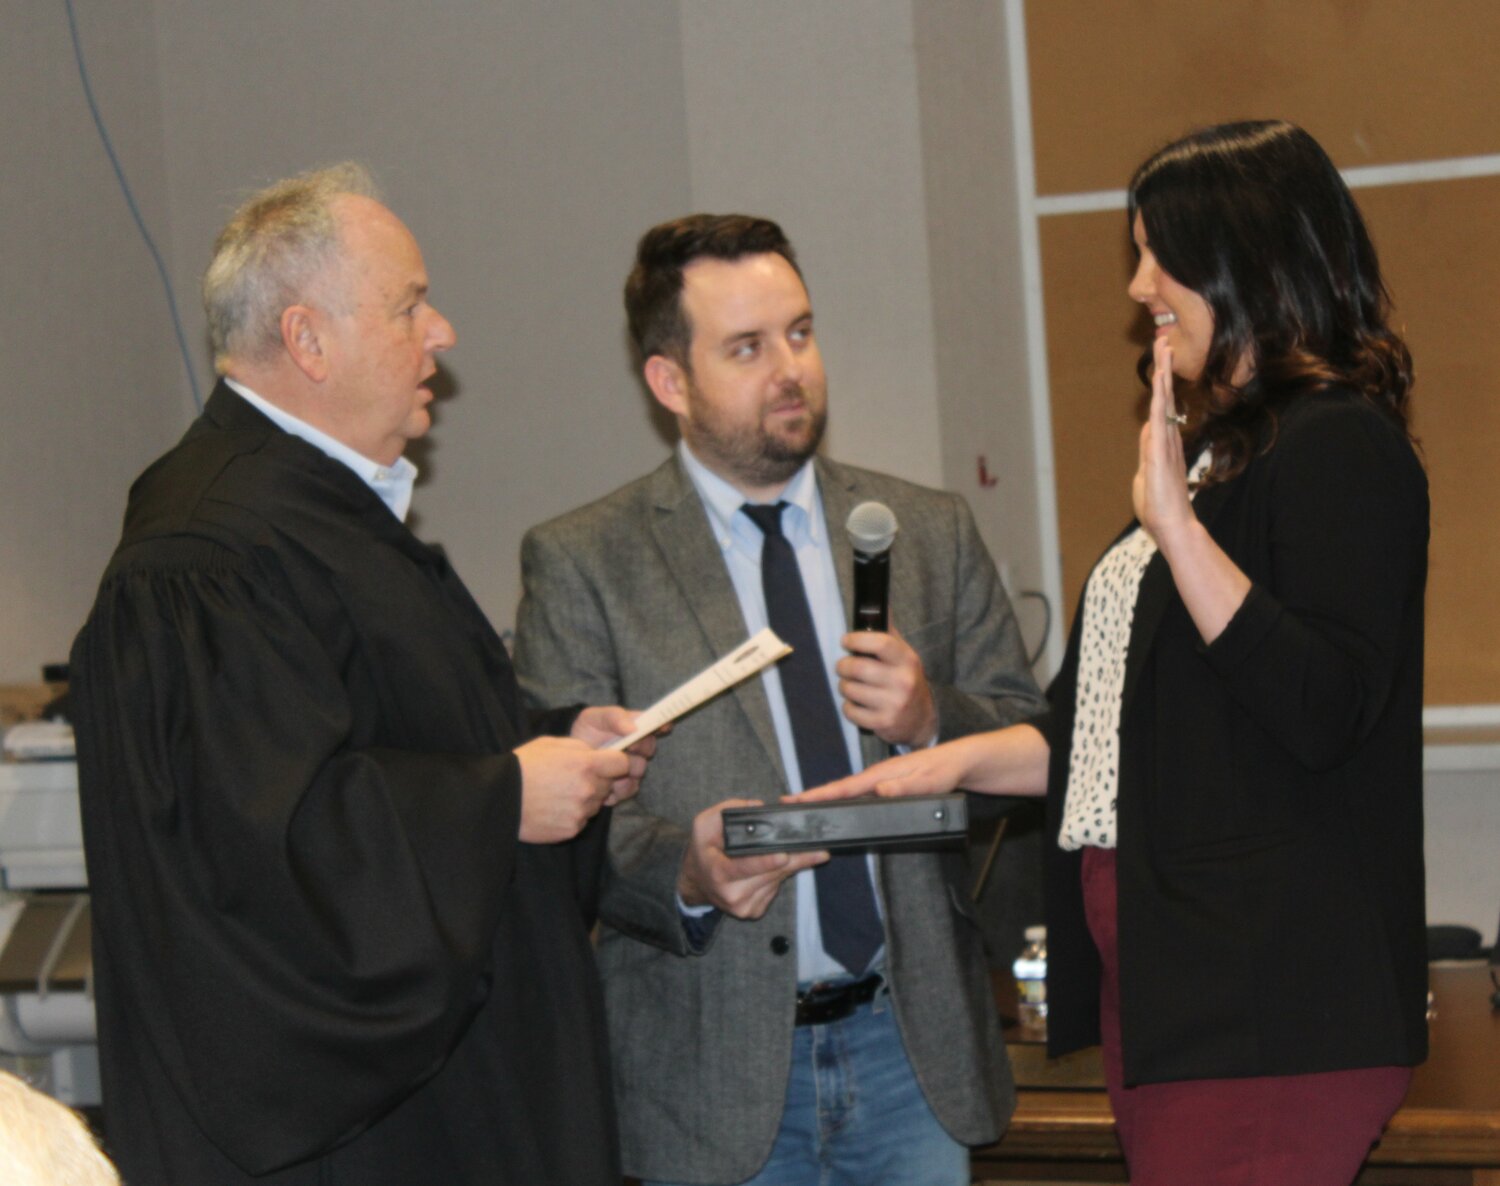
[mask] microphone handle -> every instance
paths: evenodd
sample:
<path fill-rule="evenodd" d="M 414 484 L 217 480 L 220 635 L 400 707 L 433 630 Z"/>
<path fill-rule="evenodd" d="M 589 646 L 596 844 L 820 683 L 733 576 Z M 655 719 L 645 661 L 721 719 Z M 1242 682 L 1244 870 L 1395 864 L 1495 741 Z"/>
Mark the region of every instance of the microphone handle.
<path fill-rule="evenodd" d="M 888 628 L 889 582 L 890 559 L 888 551 L 876 554 L 867 554 L 855 550 L 854 555 L 854 586 L 853 629 L 860 630 L 886 632 Z"/>

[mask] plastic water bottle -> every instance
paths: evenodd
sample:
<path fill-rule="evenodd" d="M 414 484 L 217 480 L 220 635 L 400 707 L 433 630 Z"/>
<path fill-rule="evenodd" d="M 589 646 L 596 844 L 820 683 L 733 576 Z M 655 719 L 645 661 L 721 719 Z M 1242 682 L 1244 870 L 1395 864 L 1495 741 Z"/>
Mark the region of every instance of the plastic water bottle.
<path fill-rule="evenodd" d="M 1047 967 L 1046 930 L 1044 926 L 1031 926 L 1024 931 L 1025 945 L 1012 966 L 1018 989 L 1018 1011 L 1022 1037 L 1026 1040 L 1045 1041 L 1047 1032 L 1046 971 Z"/>

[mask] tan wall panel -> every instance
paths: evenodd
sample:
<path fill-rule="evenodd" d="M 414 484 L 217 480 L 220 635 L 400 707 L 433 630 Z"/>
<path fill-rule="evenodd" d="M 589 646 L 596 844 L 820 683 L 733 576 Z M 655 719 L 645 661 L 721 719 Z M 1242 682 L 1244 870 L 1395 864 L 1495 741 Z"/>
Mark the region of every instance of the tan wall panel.
<path fill-rule="evenodd" d="M 1139 309 L 1125 294 L 1132 264 L 1123 211 L 1045 218 L 1040 223 L 1051 399 L 1064 596 L 1063 615 L 1069 622 L 1082 584 L 1100 553 L 1132 517 L 1130 486 L 1136 463 L 1142 389 L 1133 369 L 1148 330 Z"/>
<path fill-rule="evenodd" d="M 1374 234 L 1397 309 L 1396 324 L 1402 328 L 1414 357 L 1417 380 L 1413 396 L 1415 430 L 1422 442 L 1431 491 L 1433 524 L 1427 609 L 1427 701 L 1432 704 L 1500 703 L 1500 305 L 1495 295 L 1500 268 L 1500 177 L 1364 190 L 1356 194 Z"/>
<path fill-rule="evenodd" d="M 1495 103 L 1494 80 L 1500 76 L 1500 5 L 1491 0 L 1317 0 L 1237 0 L 1206 4 L 1199 0 L 1033 0 L 1025 6 L 1038 192 L 1046 194 L 1121 188 L 1148 152 L 1192 127 L 1241 118 L 1281 117 L 1304 125 L 1342 167 L 1500 152 L 1500 104 Z"/>
<path fill-rule="evenodd" d="M 1397 307 L 1396 323 L 1407 337 L 1416 361 L 1415 428 L 1422 441 L 1434 505 L 1427 617 L 1427 703 L 1432 704 L 1500 703 L 1500 310 L 1492 292 L 1500 267 L 1500 224 L 1490 216 L 1500 207 L 1500 178 L 1363 190 L 1357 194 L 1378 245 Z M 1130 515 L 1129 492 L 1142 399 L 1132 368 L 1148 327 L 1123 292 L 1131 263 L 1121 211 L 1042 219 L 1041 234 L 1065 607 L 1069 619 L 1088 570 Z"/>

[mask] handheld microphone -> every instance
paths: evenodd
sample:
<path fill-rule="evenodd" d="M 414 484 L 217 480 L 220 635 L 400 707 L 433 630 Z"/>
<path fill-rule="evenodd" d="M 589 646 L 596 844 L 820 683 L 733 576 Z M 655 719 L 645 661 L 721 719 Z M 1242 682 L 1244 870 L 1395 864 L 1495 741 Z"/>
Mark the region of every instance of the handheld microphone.
<path fill-rule="evenodd" d="M 890 549 L 898 530 L 898 524 L 894 513 L 882 503 L 871 501 L 855 506 L 845 525 L 854 548 L 854 590 L 853 629 L 884 632 L 888 629 Z"/>

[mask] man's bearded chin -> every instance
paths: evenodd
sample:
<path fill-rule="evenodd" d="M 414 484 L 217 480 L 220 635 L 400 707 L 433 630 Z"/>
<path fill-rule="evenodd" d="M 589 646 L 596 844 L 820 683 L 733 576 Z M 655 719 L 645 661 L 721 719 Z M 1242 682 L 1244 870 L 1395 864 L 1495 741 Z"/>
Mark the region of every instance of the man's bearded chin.
<path fill-rule="evenodd" d="M 809 458 L 813 456 L 822 440 L 826 427 L 827 414 L 825 409 L 817 412 L 809 411 L 806 428 L 793 434 L 775 434 L 760 426 L 754 430 L 716 438 L 707 447 L 718 454 L 734 473 L 749 485 L 760 486 L 778 485 L 791 479 Z"/>
<path fill-rule="evenodd" d="M 785 476 L 790 477 L 817 451 L 826 430 L 827 413 L 826 408 L 816 411 L 809 410 L 806 431 L 791 439 L 762 431 L 762 455 L 768 463 L 773 463 L 786 467 Z"/>

